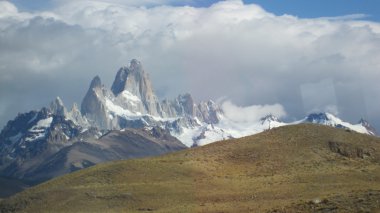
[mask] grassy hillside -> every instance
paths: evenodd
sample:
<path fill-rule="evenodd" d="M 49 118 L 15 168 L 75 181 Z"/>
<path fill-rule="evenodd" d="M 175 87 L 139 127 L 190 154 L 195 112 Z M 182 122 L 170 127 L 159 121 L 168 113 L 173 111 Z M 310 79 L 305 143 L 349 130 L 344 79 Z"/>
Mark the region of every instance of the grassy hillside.
<path fill-rule="evenodd" d="M 159 157 L 113 162 L 99 165 L 55 179 L 25 191 L 1 202 L 0 208 L 3 212 L 14 211 L 37 212 L 144 212 L 148 211 L 163 212 L 309 212 L 353 212 L 380 211 L 380 139 L 344 130 L 308 124 L 277 128 L 257 135 L 212 144 Z"/>

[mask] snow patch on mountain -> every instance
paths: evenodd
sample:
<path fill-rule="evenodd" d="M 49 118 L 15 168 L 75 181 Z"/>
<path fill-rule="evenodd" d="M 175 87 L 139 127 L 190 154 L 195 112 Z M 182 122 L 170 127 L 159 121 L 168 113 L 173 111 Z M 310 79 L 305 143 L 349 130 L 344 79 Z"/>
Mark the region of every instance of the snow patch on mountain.
<path fill-rule="evenodd" d="M 42 129 L 50 127 L 53 120 L 53 117 L 49 117 L 45 119 L 43 119 L 38 121 L 36 125 L 32 127 L 30 131 Z"/>
<path fill-rule="evenodd" d="M 48 127 L 49 128 L 51 126 L 53 119 L 53 117 L 47 117 L 49 118 L 39 120 L 36 125 L 29 129 L 28 135 L 25 139 L 26 142 L 31 142 L 42 139 L 46 137 L 46 132 Z"/>
<path fill-rule="evenodd" d="M 136 105 L 136 101 L 138 103 L 141 103 L 141 99 L 135 95 L 134 95 L 128 91 L 124 90 L 121 94 L 124 99 L 129 102 L 133 105 Z"/>
<path fill-rule="evenodd" d="M 198 127 L 188 128 L 184 128 L 183 132 L 179 134 L 173 134 L 187 146 L 202 146 L 216 141 L 225 140 L 231 138 L 238 138 L 255 134 L 271 129 L 287 125 L 291 125 L 303 123 L 311 123 L 325 125 L 338 128 L 348 129 L 360 133 L 372 135 L 375 135 L 373 128 L 368 127 L 368 122 L 361 122 L 358 124 L 353 124 L 344 121 L 329 113 L 321 113 L 317 114 L 311 114 L 305 118 L 298 121 L 286 123 L 281 121 L 277 117 L 270 114 L 256 121 L 246 122 L 236 122 L 222 115 L 219 115 L 220 119 L 219 123 L 210 125 L 206 124 L 202 124 Z"/>
<path fill-rule="evenodd" d="M 137 113 L 135 114 L 130 111 L 127 109 L 122 108 L 122 107 L 115 104 L 111 100 L 107 99 L 106 98 L 105 102 L 107 109 L 108 112 L 112 114 L 109 115 L 111 115 L 110 117 L 112 120 L 115 116 L 115 115 L 124 117 L 126 118 L 138 116 L 141 116 L 141 113 Z"/>
<path fill-rule="evenodd" d="M 314 113 L 309 115 L 305 118 L 304 119 L 299 121 L 298 123 L 312 123 L 330 126 L 340 128 L 349 129 L 364 134 L 375 135 L 360 123 L 358 124 L 352 124 L 348 122 L 343 121 L 335 116 L 329 113 Z"/>
<path fill-rule="evenodd" d="M 283 126 L 288 124 L 281 122 L 277 120 L 261 119 L 256 121 L 246 122 L 239 122 L 233 121 L 223 116 L 220 116 L 220 121 L 218 124 L 214 124 L 214 128 L 220 130 L 216 132 L 218 132 L 225 136 L 227 135 L 229 137 L 223 137 L 224 139 L 233 138 L 238 138 L 258 133 L 273 128 Z"/>

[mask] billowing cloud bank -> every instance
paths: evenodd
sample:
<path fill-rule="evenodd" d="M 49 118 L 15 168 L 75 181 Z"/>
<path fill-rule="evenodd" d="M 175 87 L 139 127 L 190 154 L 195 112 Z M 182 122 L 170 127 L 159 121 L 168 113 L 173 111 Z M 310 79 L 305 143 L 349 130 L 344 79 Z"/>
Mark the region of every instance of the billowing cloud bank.
<path fill-rule="evenodd" d="M 163 6 L 155 6 L 154 2 L 144 1 L 154 6 L 148 8 L 132 2 L 132 6 L 116 1 L 56 1 L 56 6 L 49 11 L 32 13 L 20 12 L 12 3 L 0 1 L 0 120 L 1 125 L 17 113 L 45 105 L 58 94 L 67 103 L 80 102 L 93 76 L 100 75 L 106 84 L 110 85 L 119 66 L 127 64 L 130 59 L 137 58 L 141 60 L 150 74 L 158 94 L 162 97 L 172 97 L 181 92 L 189 92 L 199 99 L 215 99 L 224 96 L 240 106 L 280 104 L 288 119 L 299 118 L 312 111 L 326 109 L 349 121 L 355 121 L 360 117 L 366 117 L 380 127 L 380 83 L 380 23 L 352 19 L 358 16 L 311 19 L 302 19 L 289 15 L 277 16 L 253 4 L 245 4 L 240 0 L 223 1 L 206 8 Z M 171 3 L 169 0 L 158 3 Z"/>
<path fill-rule="evenodd" d="M 251 123 L 256 122 L 262 118 L 270 114 L 275 116 L 279 118 L 283 117 L 287 114 L 286 113 L 282 105 L 278 104 L 270 105 L 255 105 L 244 107 L 238 106 L 229 101 L 225 101 L 222 105 L 222 108 L 225 114 L 225 116 L 234 122 L 241 123 Z"/>

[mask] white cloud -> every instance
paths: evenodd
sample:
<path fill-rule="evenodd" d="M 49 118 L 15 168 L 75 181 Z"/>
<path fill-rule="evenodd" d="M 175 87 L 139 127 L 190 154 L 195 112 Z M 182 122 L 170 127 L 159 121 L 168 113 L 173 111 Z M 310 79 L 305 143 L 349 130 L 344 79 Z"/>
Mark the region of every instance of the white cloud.
<path fill-rule="evenodd" d="M 226 101 L 222 103 L 222 109 L 225 114 L 226 117 L 235 122 L 241 123 L 241 122 L 245 123 L 256 122 L 260 120 L 262 118 L 268 115 L 273 115 L 279 118 L 283 117 L 287 114 L 286 113 L 282 105 L 278 104 L 270 105 L 255 105 L 243 107 L 235 105 L 230 101 Z"/>
<path fill-rule="evenodd" d="M 10 2 L 4 1 L 0 1 L 0 14 L 2 17 L 10 14 L 14 14 L 18 12 L 17 8 L 12 4 Z"/>
<path fill-rule="evenodd" d="M 99 74 L 107 85 L 111 83 L 117 69 L 133 58 L 140 59 L 151 76 L 155 88 L 161 96 L 172 97 L 181 92 L 190 92 L 198 99 L 218 98 L 225 95 L 234 102 L 244 106 L 281 103 L 291 117 L 302 117 L 313 108 L 315 102 L 322 111 L 331 106 L 336 106 L 344 120 L 354 120 L 364 115 L 373 116 L 374 120 L 380 120 L 378 111 L 380 68 L 380 23 L 356 20 L 357 16 L 338 18 L 302 19 L 289 15 L 277 16 L 254 4 L 245 4 L 240 0 L 219 2 L 207 8 L 160 6 L 147 7 L 133 6 L 137 1 L 128 1 L 111 0 L 109 1 L 59 1 L 56 7 L 49 11 L 33 13 L 20 12 L 9 2 L 0 2 L 0 102 L 7 100 L 10 114 L 27 110 L 35 106 L 45 105 L 48 99 L 60 95 L 68 103 L 81 100 L 92 77 Z M 330 78 L 330 87 L 309 87 L 309 91 L 303 94 L 300 88 L 304 85 L 316 84 Z M 138 1 L 156 5 L 164 4 L 169 1 Z M 334 95 L 330 94 L 329 88 L 334 88 Z M 4 113 L 0 118 L 6 120 Z"/>
<path fill-rule="evenodd" d="M 346 15 L 334 17 L 321 17 L 317 19 L 332 21 L 342 21 L 357 20 L 364 19 L 369 17 L 369 15 L 363 14 L 349 14 L 351 15 Z"/>
<path fill-rule="evenodd" d="M 185 4 L 187 3 L 191 3 L 195 0 L 54 0 L 56 3 L 61 4 L 66 4 L 69 2 L 77 3 L 84 2 L 87 4 L 103 3 L 112 4 L 124 5 L 131 6 L 153 6 L 170 4 L 174 3 L 178 4 L 179 3 Z"/>
<path fill-rule="evenodd" d="M 300 88 L 302 99 L 304 110 L 305 112 L 310 113 L 328 112 L 338 116 L 337 100 L 335 88 L 334 84 L 333 79 L 329 78 L 330 79 L 324 79 L 318 82 L 313 82 L 302 84 Z"/>
<path fill-rule="evenodd" d="M 339 112 L 337 106 L 333 105 L 326 105 L 324 110 L 322 111 L 327 112 L 328 112 L 334 115 L 339 116 Z"/>

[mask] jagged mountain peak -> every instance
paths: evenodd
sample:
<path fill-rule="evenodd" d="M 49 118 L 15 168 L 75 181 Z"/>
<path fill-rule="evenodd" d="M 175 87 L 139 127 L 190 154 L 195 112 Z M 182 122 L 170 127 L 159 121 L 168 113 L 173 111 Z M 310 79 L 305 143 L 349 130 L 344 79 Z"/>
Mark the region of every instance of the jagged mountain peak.
<path fill-rule="evenodd" d="M 178 95 L 178 99 L 180 100 L 184 100 L 185 101 L 189 99 L 193 99 L 191 94 L 189 93 L 186 93 Z"/>
<path fill-rule="evenodd" d="M 49 108 L 44 107 L 38 111 L 32 111 L 20 114 L 15 119 L 8 122 L 7 125 L 0 134 L 0 175 L 11 176 L 19 178 L 25 178 L 25 174 L 36 168 L 35 166 L 44 161 L 46 157 L 57 152 L 61 149 L 72 144 L 77 139 L 87 132 L 82 122 L 79 124 L 76 119 L 82 118 L 79 112 L 75 118 L 71 117 L 72 112 L 62 113 L 63 102 L 58 98 L 54 100 Z"/>
<path fill-rule="evenodd" d="M 130 71 L 129 68 L 124 66 L 125 67 L 121 67 L 117 73 L 114 81 L 112 85 L 111 89 L 114 95 L 117 95 L 122 92 L 125 88 L 125 83 Z"/>
<path fill-rule="evenodd" d="M 279 118 L 276 116 L 272 114 L 269 114 L 265 116 L 260 119 L 261 123 L 263 123 L 267 121 L 273 121 L 280 122 Z"/>
<path fill-rule="evenodd" d="M 87 121 L 86 117 L 82 116 L 82 115 L 77 104 L 77 103 L 74 102 L 72 107 L 70 111 L 68 113 L 67 112 L 65 117 L 70 120 L 71 120 L 76 124 L 83 127 L 88 127 L 89 125 L 88 121 Z"/>
<path fill-rule="evenodd" d="M 104 93 L 104 89 L 101 83 L 100 77 L 96 76 L 92 81 L 88 90 L 85 96 L 82 101 L 81 105 L 81 109 L 80 111 L 82 115 L 86 117 L 90 121 L 92 125 L 97 127 L 104 128 L 108 125 L 105 117 L 105 112 L 104 99 L 105 95 Z"/>
<path fill-rule="evenodd" d="M 99 88 L 103 85 L 102 84 L 100 77 L 98 75 L 94 77 L 90 84 L 90 88 Z"/>
<path fill-rule="evenodd" d="M 147 113 L 154 116 L 160 116 L 160 111 L 161 111 L 157 96 L 154 93 L 152 84 L 148 76 L 143 69 L 141 62 L 134 59 L 130 62 L 129 67 L 124 67 L 120 68 L 116 75 L 115 79 L 112 85 L 111 90 L 115 97 L 121 96 L 125 96 L 124 101 L 129 102 L 135 102 L 128 105 L 129 106 L 124 105 L 125 108 L 134 109 L 131 111 L 137 111 L 143 113 Z M 130 106 L 135 105 L 137 106 Z"/>
<path fill-rule="evenodd" d="M 72 111 L 80 111 L 77 103 L 75 102 L 74 102 L 72 107 L 71 110 Z"/>
<path fill-rule="evenodd" d="M 63 102 L 60 97 L 57 96 L 55 100 L 50 103 L 50 107 L 49 108 L 53 114 L 55 114 L 61 116 L 65 116 L 67 112 L 66 108 L 65 107 Z"/>
<path fill-rule="evenodd" d="M 189 115 L 194 115 L 194 105 L 195 105 L 194 101 L 192 97 L 189 93 L 184 93 L 186 94 L 179 95 L 177 98 L 178 102 L 182 105 L 185 113 Z"/>
<path fill-rule="evenodd" d="M 209 105 L 216 105 L 216 103 L 212 100 L 208 100 L 207 103 Z"/>
<path fill-rule="evenodd" d="M 142 70 L 141 67 L 142 69 L 142 65 L 141 62 L 136 59 L 132 59 L 129 64 L 129 66 L 130 70 Z"/>
<path fill-rule="evenodd" d="M 377 131 L 376 130 L 368 121 L 362 118 L 361 118 L 358 123 L 359 124 L 365 128 L 365 130 L 366 128 L 368 132 L 373 135 L 377 135 Z"/>
<path fill-rule="evenodd" d="M 219 122 L 219 115 L 222 111 L 218 105 L 211 101 L 196 103 L 191 95 L 187 93 L 179 96 L 173 100 L 160 102 L 155 94 L 150 80 L 148 75 L 144 70 L 141 62 L 134 59 L 127 66 L 121 67 L 116 74 L 115 79 L 110 90 L 103 86 L 99 89 L 94 90 L 90 88 L 82 102 L 81 109 L 82 113 L 92 125 L 96 126 L 102 129 L 117 129 L 145 125 L 152 126 L 150 125 L 172 126 L 174 119 L 181 120 L 181 125 L 173 128 L 175 132 L 180 132 L 183 126 L 188 126 L 199 125 L 203 122 L 209 124 L 214 124 Z M 180 119 L 185 117 L 187 119 Z"/>
<path fill-rule="evenodd" d="M 62 99 L 58 96 L 57 96 L 54 101 L 55 102 L 62 106 L 64 106 Z"/>
<path fill-rule="evenodd" d="M 304 120 L 305 120 L 305 122 L 321 124 L 334 126 L 334 125 L 342 123 L 343 121 L 335 115 L 332 114 L 327 112 L 319 112 L 315 113 L 312 113 L 307 116 Z"/>
<path fill-rule="evenodd" d="M 128 67 L 124 66 L 120 68 L 116 75 L 115 79 L 112 85 L 111 90 L 115 96 L 116 96 L 122 92 L 122 91 L 127 90 L 132 93 L 132 94 L 137 95 L 141 94 L 144 90 L 150 90 L 153 92 L 151 87 L 151 83 L 147 75 L 144 71 L 142 67 L 142 63 L 139 61 L 135 59 L 134 59 L 129 63 Z M 149 87 L 151 88 L 146 88 Z"/>
<path fill-rule="evenodd" d="M 364 126 L 369 126 L 370 125 L 368 121 L 363 118 L 361 118 L 358 123 L 358 124 L 362 124 Z"/>
<path fill-rule="evenodd" d="M 323 121 L 327 121 L 331 119 L 329 118 L 331 114 L 323 112 L 318 112 L 320 113 L 312 113 L 307 116 L 306 120 L 310 122 L 314 122 L 319 121 L 317 122 Z"/>

